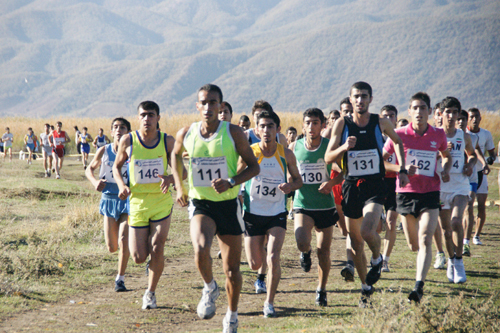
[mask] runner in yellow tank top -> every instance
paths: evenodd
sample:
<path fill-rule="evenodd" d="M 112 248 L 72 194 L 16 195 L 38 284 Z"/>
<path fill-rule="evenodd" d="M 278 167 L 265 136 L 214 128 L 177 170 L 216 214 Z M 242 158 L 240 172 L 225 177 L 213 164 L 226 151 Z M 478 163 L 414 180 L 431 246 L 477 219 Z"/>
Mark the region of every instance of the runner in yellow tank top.
<path fill-rule="evenodd" d="M 241 205 L 237 197 L 238 185 L 259 174 L 259 165 L 241 128 L 218 119 L 222 94 L 220 88 L 210 83 L 199 89 L 197 107 L 201 117 L 201 121 L 178 131 L 171 162 L 176 166 L 173 171 L 177 192 L 177 202 L 182 206 L 188 206 L 188 191 L 180 177 L 183 167 L 182 154 L 186 149 L 189 155 L 189 196 L 191 197 L 189 210 L 191 222 L 190 229 L 195 255 L 195 262 L 205 283 L 202 298 L 198 306 L 198 316 L 203 319 L 211 319 L 215 314 L 215 301 L 219 295 L 219 289 L 213 278 L 210 251 L 214 235 L 217 234 L 220 246 L 226 279 L 226 287 L 229 306 L 227 314 L 223 321 L 224 331 L 233 332 L 238 327 L 237 314 L 237 307 L 243 279 L 239 270 L 242 246 L 242 235 L 244 227 L 241 215 Z M 237 175 L 236 170 L 239 155 L 249 167 Z"/>
<path fill-rule="evenodd" d="M 156 303 L 155 290 L 164 267 L 164 247 L 170 225 L 173 202 L 169 187 L 174 181 L 173 177 L 167 173 L 167 168 L 170 163 L 169 157 L 175 142 L 174 138 L 157 130 L 158 121 L 160 120 L 159 107 L 155 102 L 146 101 L 139 104 L 138 108 L 139 130 L 121 138 L 113 169 L 113 175 L 119 188 L 119 198 L 123 200 L 130 196 L 129 229 L 129 240 L 130 254 L 136 263 L 144 263 L 150 254 L 148 290 L 144 293 L 142 309 L 153 309 L 157 307 Z M 120 171 L 123 165 L 130 157 L 130 187 L 125 184 Z"/>

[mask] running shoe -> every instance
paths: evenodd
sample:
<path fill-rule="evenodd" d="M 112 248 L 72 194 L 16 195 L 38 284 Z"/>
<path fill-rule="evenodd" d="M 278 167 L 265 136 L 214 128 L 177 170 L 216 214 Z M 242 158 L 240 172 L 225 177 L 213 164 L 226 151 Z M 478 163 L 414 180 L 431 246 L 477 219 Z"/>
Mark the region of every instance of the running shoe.
<path fill-rule="evenodd" d="M 221 251 L 218 251 L 217 257 L 218 259 L 222 259 L 222 256 Z"/>
<path fill-rule="evenodd" d="M 311 268 L 312 263 L 311 260 L 311 250 L 308 252 L 301 252 L 300 259 L 300 263 L 301 267 L 304 272 L 309 272 Z"/>
<path fill-rule="evenodd" d="M 157 307 L 155 294 L 146 290 L 146 291 L 143 297 L 143 303 L 142 308 L 143 310 L 150 309 L 156 309 Z"/>
<path fill-rule="evenodd" d="M 463 259 L 455 259 L 454 264 L 454 283 L 457 284 L 465 283 L 467 279 L 463 261 Z"/>
<path fill-rule="evenodd" d="M 265 318 L 274 318 L 276 317 L 276 313 L 273 305 L 266 302 L 264 304 L 263 310 L 263 314 Z"/>
<path fill-rule="evenodd" d="M 215 290 L 208 290 L 203 287 L 203 292 L 202 297 L 199 303 L 197 308 L 197 312 L 198 316 L 202 319 L 210 319 L 214 316 L 216 312 L 216 308 L 215 301 L 219 297 L 220 293 L 219 287 L 215 281 Z"/>
<path fill-rule="evenodd" d="M 455 278 L 454 274 L 455 270 L 454 266 L 455 262 L 455 259 L 448 259 L 447 276 L 448 279 L 450 283 L 454 283 Z"/>
<path fill-rule="evenodd" d="M 316 290 L 316 298 L 315 303 L 316 305 L 324 307 L 327 306 L 327 295 L 326 290 Z"/>
<path fill-rule="evenodd" d="M 255 289 L 257 294 L 267 293 L 267 290 L 265 281 L 257 279 L 254 284 Z"/>
<path fill-rule="evenodd" d="M 293 220 L 294 220 L 294 215 L 292 210 L 291 209 L 288 215 L 288 219 Z"/>
<path fill-rule="evenodd" d="M 341 274 L 345 281 L 348 282 L 354 282 L 354 268 L 352 265 L 348 264 L 341 270 Z"/>
<path fill-rule="evenodd" d="M 387 261 L 385 259 L 383 262 L 381 271 L 384 272 L 390 272 L 389 266 Z"/>
<path fill-rule="evenodd" d="M 445 267 L 446 261 L 445 254 L 443 253 L 437 253 L 436 256 L 434 267 L 436 269 L 444 269 Z"/>
<path fill-rule="evenodd" d="M 55 168 L 52 168 L 52 172 L 55 173 L 56 172 Z"/>
<path fill-rule="evenodd" d="M 45 176 L 43 177 L 48 178 L 49 177 L 47 171 L 45 171 Z"/>
<path fill-rule="evenodd" d="M 397 231 L 402 231 L 403 230 L 403 226 L 402 223 L 398 223 L 400 224 L 397 226 Z"/>
<path fill-rule="evenodd" d="M 230 319 L 225 316 L 223 320 L 223 333 L 237 333 L 238 324 L 238 320 L 237 317 L 235 321 L 230 321 Z"/>
<path fill-rule="evenodd" d="M 468 244 L 464 244 L 463 247 L 463 251 L 462 255 L 465 256 L 466 256 L 470 257 L 471 255 L 470 249 L 470 245 Z"/>
<path fill-rule="evenodd" d="M 51 173 L 50 169 L 48 170 L 47 171 L 47 176 L 50 177 L 51 177 Z"/>
<path fill-rule="evenodd" d="M 115 291 L 118 292 L 123 292 L 127 291 L 126 287 L 125 286 L 124 281 L 120 280 L 116 281 L 115 282 Z"/>
<path fill-rule="evenodd" d="M 383 264 L 382 255 L 380 255 L 380 260 L 379 264 L 375 265 L 370 265 L 372 266 L 369 272 L 367 273 L 366 278 L 366 284 L 370 286 L 374 284 L 380 279 L 382 266 Z"/>
<path fill-rule="evenodd" d="M 419 303 L 423 296 L 423 289 L 421 288 L 417 288 L 417 287 L 413 289 L 413 291 L 409 294 L 408 298 L 408 302 L 411 303 L 413 300 L 415 303 Z"/>
<path fill-rule="evenodd" d="M 361 298 L 359 302 L 359 307 L 362 308 L 366 308 L 371 306 L 370 298 L 373 293 L 374 293 L 375 289 L 373 286 L 368 290 L 361 290 Z"/>
<path fill-rule="evenodd" d="M 55 178 L 58 179 L 60 179 L 61 178 L 59 174 L 57 174 Z"/>
<path fill-rule="evenodd" d="M 483 244 L 480 239 L 479 236 L 474 236 L 473 239 L 473 244 L 476 245 L 483 245 Z"/>

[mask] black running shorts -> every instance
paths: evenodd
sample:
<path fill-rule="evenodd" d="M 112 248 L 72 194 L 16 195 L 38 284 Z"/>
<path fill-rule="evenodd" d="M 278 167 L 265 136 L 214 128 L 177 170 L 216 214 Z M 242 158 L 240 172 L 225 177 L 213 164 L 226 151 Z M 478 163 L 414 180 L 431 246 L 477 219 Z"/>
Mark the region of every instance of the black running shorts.
<path fill-rule="evenodd" d="M 399 193 L 396 195 L 397 207 L 397 212 L 402 215 L 405 216 L 410 214 L 417 218 L 424 210 L 439 209 L 441 208 L 440 195 L 440 191 L 433 191 L 435 192 L 423 193 Z"/>
<path fill-rule="evenodd" d="M 287 211 L 274 216 L 264 216 L 252 214 L 244 211 L 243 218 L 245 222 L 245 236 L 251 237 L 252 236 L 261 236 L 266 235 L 268 230 L 274 227 L 280 227 L 286 230 L 287 218 Z"/>
<path fill-rule="evenodd" d="M 317 229 L 324 229 L 335 225 L 339 218 L 337 213 L 336 208 L 325 210 L 308 210 L 300 208 L 296 208 L 293 210 L 294 214 L 302 214 L 306 215 L 310 217 L 314 220 L 314 224 Z"/>
<path fill-rule="evenodd" d="M 366 204 L 373 203 L 383 205 L 386 197 L 386 184 L 383 178 L 378 179 L 373 179 L 367 180 L 361 179 L 357 181 L 344 181 L 342 188 L 342 207 L 345 216 L 352 219 L 358 219 L 363 217 L 363 209 Z"/>
<path fill-rule="evenodd" d="M 241 235 L 244 231 L 245 228 L 242 213 L 241 204 L 238 198 L 230 200 L 217 202 L 208 200 L 191 199 L 188 207 L 189 217 L 191 219 L 196 215 L 204 215 L 210 217 L 215 223 L 217 228 L 216 233 L 219 235 Z"/>

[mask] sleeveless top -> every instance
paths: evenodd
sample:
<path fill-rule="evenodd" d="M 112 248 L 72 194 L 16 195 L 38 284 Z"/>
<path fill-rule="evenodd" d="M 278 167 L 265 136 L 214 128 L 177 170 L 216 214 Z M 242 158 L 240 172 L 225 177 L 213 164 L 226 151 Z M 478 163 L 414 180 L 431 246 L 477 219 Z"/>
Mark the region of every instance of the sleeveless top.
<path fill-rule="evenodd" d="M 264 156 L 258 143 L 251 146 L 254 153 L 260 166 L 260 173 L 256 176 L 245 183 L 244 200 L 244 211 L 252 214 L 264 216 L 275 216 L 286 211 L 286 195 L 278 189 L 279 185 L 287 182 L 287 167 L 283 145 L 278 143 L 275 153 L 269 157 Z"/>
<path fill-rule="evenodd" d="M 225 179 L 233 177 L 237 174 L 237 163 L 239 155 L 237 153 L 233 139 L 230 133 L 230 123 L 224 121 L 220 121 L 217 131 L 209 138 L 204 138 L 200 133 L 201 122 L 197 122 L 192 124 L 185 136 L 183 144 L 189 155 L 189 168 L 188 172 L 189 190 L 189 197 L 196 199 L 207 200 L 219 202 L 233 199 L 237 197 L 240 186 L 235 186 L 220 194 L 219 194 L 211 187 L 211 181 L 218 178 Z"/>
<path fill-rule="evenodd" d="M 103 135 L 102 137 L 98 136 L 97 137 L 97 143 L 96 141 L 97 148 L 99 148 L 106 145 L 105 136 Z"/>
<path fill-rule="evenodd" d="M 306 138 L 298 139 L 295 144 L 294 151 L 297 160 L 299 172 L 303 181 L 303 185 L 300 189 L 296 190 L 295 197 L 293 204 L 293 208 L 312 210 L 328 210 L 335 207 L 334 198 L 332 192 L 326 195 L 318 192 L 320 185 L 330 179 L 331 168 L 331 164 L 326 164 L 324 158 L 329 140 L 321 136 L 321 144 L 314 150 L 309 150 L 306 146 Z"/>
<path fill-rule="evenodd" d="M 379 123 L 379 116 L 375 114 L 370 114 L 370 118 L 368 124 L 362 128 L 355 124 L 352 118 L 344 117 L 345 124 L 343 130 L 340 145 L 344 144 L 349 136 L 355 136 L 357 139 L 355 146 L 344 154 L 343 163 L 343 169 L 346 170 L 345 176 L 345 180 L 350 181 L 356 181 L 360 179 L 380 179 L 384 177 L 385 171 L 382 154 L 384 144 L 382 134 Z"/>
<path fill-rule="evenodd" d="M 157 175 L 168 175 L 167 169 L 168 165 L 167 134 L 157 131 L 159 139 L 153 146 L 146 146 L 142 141 L 137 130 L 130 133 L 131 145 L 132 149 L 130 153 L 129 168 L 129 178 L 131 193 L 131 198 L 136 194 L 142 193 L 155 194 L 162 194 L 160 187 L 161 180 Z M 167 195 L 171 200 L 171 195 Z M 170 187 L 169 192 L 172 191 Z"/>
<path fill-rule="evenodd" d="M 28 133 L 25 137 L 26 139 L 26 143 L 29 144 L 34 144 L 36 139 L 35 139 L 36 137 L 33 132 L 33 134 L 32 135 L 28 135 Z"/>
<path fill-rule="evenodd" d="M 83 145 L 84 144 L 88 145 L 88 134 L 85 135 L 81 134 L 80 137 L 80 141 Z"/>
<path fill-rule="evenodd" d="M 53 131 L 52 133 L 54 140 L 54 144 L 56 148 L 64 148 L 64 145 L 66 141 L 66 135 L 65 131 L 61 131 L 59 134 L 57 131 Z"/>
<path fill-rule="evenodd" d="M 112 169 L 114 162 L 116 158 L 116 153 L 112 143 L 105 146 L 103 155 L 101 161 L 99 176 L 100 179 L 106 179 L 106 184 L 104 189 L 102 192 L 103 194 L 107 194 L 118 195 L 119 191 L 116 181 L 113 176 Z M 128 162 L 125 162 L 121 169 L 121 174 L 125 183 L 127 185 L 129 181 L 128 172 Z"/>
<path fill-rule="evenodd" d="M 450 170 L 450 181 L 446 183 L 441 180 L 441 192 L 451 193 L 456 192 L 468 192 L 470 187 L 469 179 L 463 172 L 463 168 L 466 161 L 464 132 L 460 129 L 456 129 L 456 132 L 453 138 L 447 137 L 448 142 L 451 142 L 451 148 L 452 166 Z M 442 167 L 437 170 L 441 171 Z M 440 162 L 437 166 L 441 166 Z"/>

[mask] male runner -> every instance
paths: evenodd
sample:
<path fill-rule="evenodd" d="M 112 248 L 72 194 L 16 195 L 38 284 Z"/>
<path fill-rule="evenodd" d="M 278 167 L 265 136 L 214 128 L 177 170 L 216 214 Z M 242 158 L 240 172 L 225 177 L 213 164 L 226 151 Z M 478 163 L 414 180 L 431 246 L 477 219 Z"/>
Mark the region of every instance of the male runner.
<path fill-rule="evenodd" d="M 77 126 L 75 124 L 74 128 L 75 132 L 75 141 L 78 155 L 81 155 L 81 143 L 79 139 L 81 133 Z M 80 160 L 80 157 L 77 159 Z"/>
<path fill-rule="evenodd" d="M 150 258 L 148 275 L 148 287 L 143 297 L 142 309 L 157 309 L 155 290 L 164 268 L 164 248 L 170 225 L 173 206 L 173 201 L 169 187 L 173 182 L 173 177 L 166 172 L 170 161 L 169 157 L 175 142 L 174 138 L 157 130 L 160 113 L 159 107 L 155 102 L 149 101 L 139 103 L 138 110 L 139 130 L 131 132 L 120 140 L 116 157 L 112 172 L 119 189 L 119 198 L 124 200 L 129 196 L 129 251 L 135 263 L 144 263 L 150 254 Z M 127 160 L 129 160 L 129 186 L 126 185 L 121 172 L 122 168 Z"/>
<path fill-rule="evenodd" d="M 447 276 L 450 282 L 455 283 L 462 283 L 466 282 L 466 275 L 462 256 L 464 233 L 462 222 L 464 211 L 467 205 L 469 190 L 470 190 L 469 177 L 472 173 L 477 159 L 472 144 L 470 136 L 461 130 L 456 128 L 456 121 L 461 110 L 461 105 L 457 98 L 451 97 L 446 97 L 440 104 L 440 109 L 443 120 L 443 128 L 446 134 L 453 161 L 450 173 L 450 182 L 441 182 L 440 198 L 441 202 L 441 210 L 439 214 L 439 219 L 444 235 L 449 256 L 447 270 Z"/>
<path fill-rule="evenodd" d="M 257 175 L 260 168 L 244 133 L 240 127 L 218 119 L 220 104 L 223 99 L 222 92 L 218 86 L 209 83 L 198 90 L 198 99 L 196 106 L 200 114 L 201 121 L 184 128 L 178 132 L 172 158 L 174 166 L 173 172 L 177 191 L 177 202 L 182 206 L 188 205 L 188 196 L 192 198 L 189 202 L 190 230 L 195 256 L 195 262 L 204 282 L 203 294 L 197 309 L 198 316 L 202 319 L 211 319 L 216 313 L 215 301 L 219 295 L 219 288 L 213 277 L 210 251 L 214 235 L 218 237 L 226 280 L 226 287 L 228 302 L 228 309 L 223 321 L 224 332 L 236 332 L 238 324 L 237 308 L 242 284 L 242 279 L 239 267 L 242 247 L 242 234 L 244 230 L 244 223 L 241 216 L 241 204 L 237 198 L 240 187 L 238 185 Z M 189 194 L 180 177 L 183 166 L 182 155 L 185 149 L 189 154 Z M 240 156 L 248 167 L 237 175 L 237 161 Z"/>
<path fill-rule="evenodd" d="M 262 141 L 251 146 L 260 166 L 260 171 L 259 175 L 247 181 L 245 186 L 244 197 L 245 244 L 245 248 L 250 268 L 257 271 L 266 260 L 270 270 L 267 279 L 267 296 L 263 309 L 264 317 L 275 317 L 274 300 L 281 275 L 280 254 L 284 241 L 286 230 L 287 216 L 286 203 L 287 195 L 302 186 L 302 180 L 297 168 L 295 156 L 291 150 L 276 142 L 276 135 L 280 128 L 280 119 L 274 112 L 262 111 L 257 118 L 257 129 Z M 239 158 L 238 170 L 243 170 L 247 165 Z"/>
<path fill-rule="evenodd" d="M 71 141 L 69 137 L 66 132 L 61 130 L 62 128 L 62 122 L 58 121 L 56 124 L 56 128 L 49 136 L 49 141 L 52 147 L 52 154 L 55 161 L 55 165 L 56 179 L 60 179 L 60 171 L 62 168 L 64 157 L 64 150 L 65 144 Z"/>
<path fill-rule="evenodd" d="M 9 152 L 9 159 L 11 163 L 12 161 L 12 153 L 13 139 L 13 135 L 14 134 L 10 133 L 10 128 L 8 127 L 5 128 L 6 132 L 2 135 L 2 140 L 4 147 L 4 161 L 7 155 L 7 152 Z"/>
<path fill-rule="evenodd" d="M 86 169 L 87 165 L 88 154 L 90 153 L 90 147 L 89 142 L 93 142 L 93 140 L 90 134 L 88 134 L 88 130 L 87 127 L 83 127 L 79 137 L 79 141 L 81 144 L 82 163 L 83 163 L 84 170 Z"/>
<path fill-rule="evenodd" d="M 219 112 L 218 119 L 221 121 L 226 121 L 230 123 L 231 123 L 232 118 L 233 114 L 232 106 L 226 101 L 224 101 L 221 103 L 221 107 Z"/>
<path fill-rule="evenodd" d="M 473 240 L 473 245 L 483 245 L 480 239 L 481 232 L 486 220 L 486 202 L 488 194 L 488 183 L 487 176 L 490 172 L 490 169 L 488 165 L 492 165 L 494 162 L 496 157 L 495 150 L 495 146 L 492 137 L 491 132 L 482 128 L 480 128 L 481 116 L 479 109 L 475 108 L 471 108 L 468 110 L 469 116 L 469 131 L 476 134 L 479 137 L 478 144 L 484 156 L 486 156 L 486 150 L 490 156 L 486 160 L 487 164 L 482 165 L 480 161 L 477 162 L 476 166 L 478 170 L 481 169 L 478 173 L 479 180 L 478 181 L 477 199 L 478 205 L 478 215 L 476 221 L 476 228 Z"/>
<path fill-rule="evenodd" d="M 330 249 L 333 231 L 333 227 L 338 220 L 338 216 L 335 211 L 335 204 L 332 192 L 332 186 L 341 181 L 341 176 L 330 179 L 331 164 L 326 164 L 324 159 L 329 140 L 321 136 L 321 131 L 325 124 L 325 118 L 323 112 L 317 108 L 310 108 L 303 113 L 303 128 L 305 132 L 305 137 L 296 141 L 290 148 L 295 154 L 304 185 L 296 192 L 293 204 L 295 219 L 295 236 L 298 248 L 301 253 L 300 258 L 300 264 L 303 271 L 308 272 L 311 268 L 311 247 L 312 229 L 316 232 L 318 264 L 318 285 L 316 291 L 316 305 L 327 306 L 327 298 L 326 287 L 331 266 Z"/>
<path fill-rule="evenodd" d="M 98 134 L 93 141 L 93 146 L 98 149 L 110 143 L 110 142 L 109 138 L 105 135 L 104 136 L 104 132 L 102 128 L 99 128 Z"/>
<path fill-rule="evenodd" d="M 430 126 L 427 121 L 431 113 L 430 98 L 426 93 L 420 92 L 411 97 L 408 112 L 411 118 L 411 123 L 407 126 L 396 130 L 397 134 L 401 137 L 404 147 L 406 162 L 417 167 L 416 174 L 410 178 L 410 182 L 403 188 L 401 182 L 397 184 L 397 212 L 403 216 L 404 230 L 408 245 L 412 251 L 418 251 L 416 270 L 416 282 L 415 287 L 408 297 L 408 301 L 420 302 L 423 295 L 424 282 L 432 261 L 432 239 L 437 227 L 440 204 L 439 192 L 440 186 L 440 176 L 436 171 L 438 151 L 443 159 L 443 170 L 441 174 L 441 179 L 445 182 L 450 180 L 449 172 L 452 165 L 450 153 L 447 149 L 447 140 L 446 135 L 442 129 Z M 390 156 L 394 151 L 394 144 L 392 140 L 388 140 L 384 146 L 384 157 Z M 399 180 L 403 176 L 402 169 L 398 175 Z M 403 160 L 398 157 L 398 162 Z"/>
<path fill-rule="evenodd" d="M 24 142 L 28 151 L 28 159 L 27 163 L 32 165 L 32 155 L 34 151 L 36 146 L 37 138 L 33 131 L 31 127 L 28 128 L 28 133 L 26 134 L 24 138 Z"/>
<path fill-rule="evenodd" d="M 397 128 L 400 128 L 408 125 L 409 123 L 407 119 L 403 118 L 401 119 L 399 119 L 397 123 Z"/>
<path fill-rule="evenodd" d="M 240 118 L 238 125 L 238 126 L 243 128 L 244 131 L 248 130 L 250 128 L 251 124 L 249 117 L 245 115 L 242 115 Z"/>
<path fill-rule="evenodd" d="M 295 142 L 297 137 L 297 131 L 295 127 L 291 126 L 289 127 L 288 127 L 286 131 L 287 147 L 291 145 L 291 143 Z"/>
<path fill-rule="evenodd" d="M 341 117 L 352 117 L 353 111 L 353 107 L 349 97 L 345 97 L 345 98 L 341 100 L 340 105 L 340 111 Z"/>
<path fill-rule="evenodd" d="M 130 123 L 125 118 L 116 118 L 112 121 L 111 134 L 114 142 L 99 148 L 96 153 L 85 172 L 86 177 L 92 184 L 96 191 L 102 192 L 99 210 L 100 214 L 104 216 L 104 233 L 106 242 L 109 252 L 114 253 L 119 249 L 118 269 L 118 273 L 115 279 L 115 292 L 122 292 L 126 290 L 124 277 L 130 255 L 128 243 L 128 238 L 129 228 L 127 222 L 129 210 L 127 200 L 122 200 L 118 197 L 119 189 L 113 174 L 112 170 L 121 137 L 127 135 L 131 129 Z M 120 170 L 121 176 L 127 184 L 129 178 L 127 168 L 127 163 L 124 163 Z M 100 166 L 99 179 L 95 179 L 94 172 Z"/>
<path fill-rule="evenodd" d="M 339 119 L 334 126 L 331 140 L 325 155 L 326 163 L 339 162 L 342 157 L 345 180 L 342 189 L 342 205 L 354 255 L 354 263 L 360 279 L 362 290 L 361 294 L 360 307 L 366 307 L 374 290 L 373 286 L 380 278 L 383 261 L 380 251 L 381 245 L 381 240 L 377 230 L 386 193 L 384 180 L 385 170 L 382 155 L 383 141 L 381 134 L 385 134 L 396 143 L 396 153 L 400 166 L 400 186 L 405 187 L 408 181 L 407 172 L 405 166 L 402 143 L 398 135 L 394 132 L 393 125 L 388 119 L 382 118 L 375 114 L 369 113 L 369 106 L 372 101 L 372 88 L 368 83 L 360 81 L 352 85 L 350 91 L 350 101 L 354 108 L 353 118 L 346 117 Z M 372 253 L 371 268 L 368 274 L 364 247 L 365 240 Z"/>
<path fill-rule="evenodd" d="M 257 118 L 260 113 L 265 110 L 269 112 L 274 112 L 272 107 L 267 101 L 261 100 L 257 100 L 254 104 L 252 108 L 252 114 L 254 121 L 257 127 Z M 245 131 L 247 137 L 250 144 L 257 143 L 261 140 L 256 128 L 252 128 Z M 287 145 L 287 139 L 282 133 L 278 133 L 277 135 L 279 139 L 279 143 L 285 146 Z"/>
<path fill-rule="evenodd" d="M 49 139 L 50 133 L 50 125 L 45 123 L 44 128 L 44 132 L 39 135 L 41 144 L 41 147 L 43 159 L 43 165 L 45 173 L 45 177 L 50 177 L 51 175 L 52 163 L 53 158 L 52 155 L 52 150 L 51 143 Z"/>

